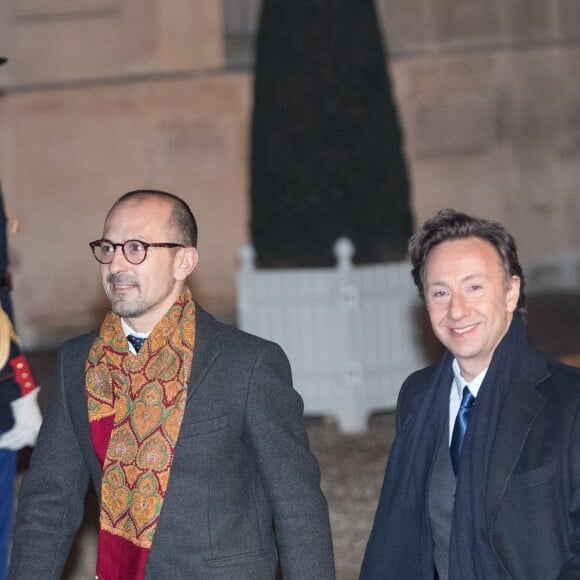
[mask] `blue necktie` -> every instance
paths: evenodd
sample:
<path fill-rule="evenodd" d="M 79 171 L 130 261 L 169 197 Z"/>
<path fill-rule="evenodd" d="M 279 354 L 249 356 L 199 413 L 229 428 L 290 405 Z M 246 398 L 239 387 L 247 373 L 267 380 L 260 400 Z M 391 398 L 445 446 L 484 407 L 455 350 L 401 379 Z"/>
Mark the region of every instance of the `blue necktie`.
<path fill-rule="evenodd" d="M 128 335 L 127 340 L 132 344 L 135 349 L 136 352 L 138 353 L 140 349 L 143 345 L 146 339 L 147 338 L 143 338 L 132 335 Z"/>
<path fill-rule="evenodd" d="M 455 421 L 450 448 L 451 460 L 455 474 L 457 474 L 461 452 L 466 431 L 468 426 L 469 418 L 475 398 L 466 385 L 463 390 L 462 399 L 458 413 Z"/>

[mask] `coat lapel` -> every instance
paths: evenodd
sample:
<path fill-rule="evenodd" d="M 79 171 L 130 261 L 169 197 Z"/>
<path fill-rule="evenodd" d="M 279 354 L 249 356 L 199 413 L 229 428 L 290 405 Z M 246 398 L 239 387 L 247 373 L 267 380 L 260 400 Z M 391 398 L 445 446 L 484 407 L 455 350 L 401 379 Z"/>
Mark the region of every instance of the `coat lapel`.
<path fill-rule="evenodd" d="M 219 352 L 213 343 L 214 336 L 219 332 L 220 324 L 206 311 L 196 303 L 196 334 L 195 343 L 187 396 L 189 402 L 205 378 L 218 356 Z"/>
<path fill-rule="evenodd" d="M 97 476 L 100 484 L 101 468 L 94 452 L 88 416 L 85 367 L 90 350 L 98 333 L 91 333 L 82 337 L 74 346 L 63 361 L 64 385 L 70 385 L 70 400 L 71 418 L 76 430 L 79 444 L 89 464 L 92 475 Z"/>
<path fill-rule="evenodd" d="M 489 525 L 489 530 L 493 529 L 498 510 L 523 449 L 532 425 L 546 402 L 545 398 L 534 388 L 549 376 L 549 371 L 545 359 L 529 347 L 525 356 L 520 365 L 520 371 L 513 380 L 503 406 L 497 431 L 490 463 L 486 497 L 486 508 Z"/>

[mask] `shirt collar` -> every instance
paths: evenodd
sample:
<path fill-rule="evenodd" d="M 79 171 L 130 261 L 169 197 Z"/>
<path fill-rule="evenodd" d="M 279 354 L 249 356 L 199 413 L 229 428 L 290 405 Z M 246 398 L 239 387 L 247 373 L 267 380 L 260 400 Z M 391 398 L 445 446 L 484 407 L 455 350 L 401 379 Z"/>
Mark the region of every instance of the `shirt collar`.
<path fill-rule="evenodd" d="M 453 361 L 454 384 L 460 401 L 461 401 L 464 387 L 468 386 L 470 391 L 474 397 L 477 397 L 480 388 L 489 367 L 486 368 L 482 371 L 472 380 L 468 382 L 462 377 L 458 363 L 455 358 Z"/>
<path fill-rule="evenodd" d="M 152 330 L 149 331 L 145 333 L 141 333 L 137 332 L 130 328 L 130 327 L 127 323 L 122 317 L 121 319 L 121 323 L 123 331 L 125 335 L 125 336 L 132 335 L 133 335 L 140 338 L 147 338 L 151 334 Z"/>

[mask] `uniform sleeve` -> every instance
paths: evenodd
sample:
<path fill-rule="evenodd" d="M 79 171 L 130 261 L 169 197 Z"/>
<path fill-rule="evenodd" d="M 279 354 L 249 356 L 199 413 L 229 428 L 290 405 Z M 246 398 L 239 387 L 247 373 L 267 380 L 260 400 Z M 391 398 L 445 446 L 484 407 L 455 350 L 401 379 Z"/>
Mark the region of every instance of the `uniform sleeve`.
<path fill-rule="evenodd" d="M 266 342 L 253 370 L 247 403 L 245 428 L 257 462 L 258 468 L 273 515 L 282 572 L 284 580 L 330 580 L 335 578 L 331 535 L 327 503 L 320 487 L 320 473 L 317 461 L 309 449 L 308 439 L 303 424 L 303 401 L 293 388 L 289 363 L 284 353 L 277 345 Z"/>
<path fill-rule="evenodd" d="M 74 538 L 81 524 L 84 510 L 84 500 L 88 485 L 89 473 L 75 435 L 67 402 L 66 388 L 82 388 L 82 385 L 65 385 L 64 372 L 66 365 L 66 355 L 60 351 L 55 380 L 48 399 L 43 422 L 28 470 L 24 477 L 20 489 L 9 580 L 29 580 L 33 578 L 48 580 L 60 578 Z"/>
<path fill-rule="evenodd" d="M 10 347 L 10 357 L 4 366 L 0 371 L 0 403 L 8 406 L 11 402 L 32 391 L 36 386 L 26 359 L 16 344 L 12 341 Z M 23 394 L 23 388 L 26 382 L 32 383 L 29 389 Z"/>

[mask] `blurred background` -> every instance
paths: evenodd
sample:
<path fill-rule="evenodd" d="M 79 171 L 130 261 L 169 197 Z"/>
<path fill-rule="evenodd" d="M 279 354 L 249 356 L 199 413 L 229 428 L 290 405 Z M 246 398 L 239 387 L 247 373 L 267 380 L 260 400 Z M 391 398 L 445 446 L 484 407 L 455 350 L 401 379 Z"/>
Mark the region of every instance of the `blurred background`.
<path fill-rule="evenodd" d="M 333 0 L 17 0 L 0 0 L 0 54 L 9 60 L 0 70 L 0 175 L 7 212 L 20 220 L 17 234 L 9 239 L 17 327 L 46 395 L 51 385 L 55 349 L 63 339 L 96 327 L 107 307 L 88 242 L 101 237 L 104 215 L 119 194 L 138 188 L 157 188 L 177 193 L 192 206 L 200 227 L 200 264 L 190 280 L 195 297 L 221 320 L 236 324 L 239 319 L 236 279 L 241 245 L 252 242 L 260 268 L 326 267 L 333 264 L 332 245 L 337 236 L 349 236 L 356 248 L 354 263 L 365 265 L 404 260 L 406 239 L 414 229 L 443 206 L 501 221 L 516 238 L 530 293 L 530 333 L 541 351 L 578 363 L 580 311 L 580 5 L 577 0 Z M 393 433 L 393 413 L 373 414 L 365 432 L 344 434 L 331 416 L 307 418 L 312 445 L 322 464 L 323 487 L 329 498 L 340 580 L 356 579 Z M 87 521 L 66 573 L 69 579 L 91 576 L 94 557 L 94 498 L 89 498 Z"/>
<path fill-rule="evenodd" d="M 148 186 L 176 192 L 189 202 L 200 221 L 200 265 L 191 282 L 199 301 L 225 321 L 236 320 L 235 277 L 239 245 L 251 239 L 252 218 L 257 234 L 263 218 L 252 214 L 252 196 L 259 201 L 293 193 L 274 186 L 301 179 L 308 196 L 318 187 L 327 199 L 344 199 L 350 186 L 341 175 L 320 185 L 314 181 L 322 170 L 330 173 L 354 155 L 327 155 L 299 140 L 313 134 L 324 144 L 324 127 L 312 128 L 327 113 L 327 127 L 346 116 L 339 106 L 349 102 L 349 92 L 367 107 L 348 112 L 355 119 L 340 136 L 346 152 L 355 140 L 359 173 L 371 172 L 380 151 L 387 171 L 401 172 L 395 133 L 390 146 L 355 132 L 357 115 L 371 117 L 371 107 L 392 106 L 379 126 L 388 136 L 399 130 L 406 180 L 391 205 L 407 229 L 447 206 L 502 221 L 516 237 L 531 289 L 576 289 L 580 283 L 580 6 L 576 0 L 375 0 L 282 3 L 253 0 L 0 0 L 0 54 L 10 59 L 0 70 L 0 172 L 7 210 L 20 219 L 20 231 L 11 244 L 16 319 L 22 339 L 30 349 L 53 347 L 66 337 L 96 326 L 105 307 L 96 265 L 86 244 L 101 235 L 104 213 L 122 192 Z M 279 96 L 275 103 L 260 101 L 267 113 L 255 119 L 254 133 L 260 137 L 252 169 L 255 70 L 262 71 L 256 94 Z M 305 126 L 294 134 L 295 143 L 267 142 L 279 124 L 295 120 Z M 259 179 L 291 156 L 298 162 L 270 180 Z M 369 186 L 357 199 L 374 203 L 379 197 Z M 295 150 L 318 151 L 300 164 Z M 262 160 L 268 146 L 276 151 L 273 159 Z M 398 224 L 380 207 L 379 218 Z M 306 209 L 317 210 L 316 200 L 306 199 Z M 289 244 L 301 236 L 288 229 Z M 355 215 L 357 201 L 351 199 L 350 214 Z M 339 141 L 334 132 L 325 143 Z M 263 43 L 256 57 L 256 39 Z M 300 119 L 298 106 L 308 112 Z M 374 38 L 380 38 L 380 56 Z"/>

